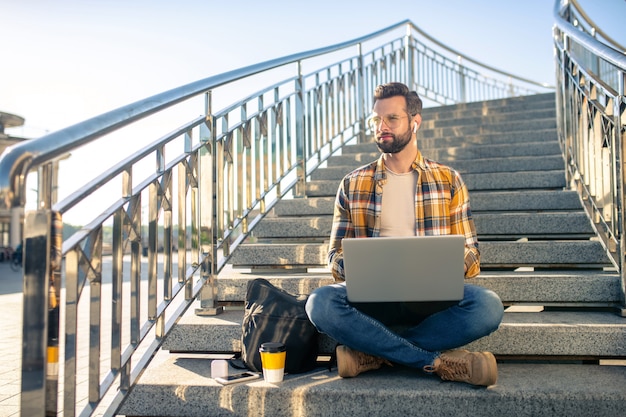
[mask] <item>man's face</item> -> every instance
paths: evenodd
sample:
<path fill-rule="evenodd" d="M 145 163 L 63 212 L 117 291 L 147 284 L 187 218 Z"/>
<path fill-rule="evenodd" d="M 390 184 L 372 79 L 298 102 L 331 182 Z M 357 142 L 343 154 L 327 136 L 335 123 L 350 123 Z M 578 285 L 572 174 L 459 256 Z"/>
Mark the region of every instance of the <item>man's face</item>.
<path fill-rule="evenodd" d="M 370 121 L 370 125 L 374 131 L 376 136 L 376 143 L 380 151 L 384 153 L 397 153 L 403 150 L 412 138 L 412 130 L 410 127 L 410 117 L 406 110 L 406 102 L 404 97 L 398 96 L 377 100 L 374 105 L 373 110 L 373 115 Z"/>

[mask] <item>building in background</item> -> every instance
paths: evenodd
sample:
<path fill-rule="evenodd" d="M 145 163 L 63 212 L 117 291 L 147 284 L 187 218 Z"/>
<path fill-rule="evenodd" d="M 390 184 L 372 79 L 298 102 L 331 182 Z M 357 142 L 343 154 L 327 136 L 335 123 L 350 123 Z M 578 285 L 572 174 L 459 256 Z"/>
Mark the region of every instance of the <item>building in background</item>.
<path fill-rule="evenodd" d="M 17 244 L 22 240 L 22 236 L 24 212 L 23 208 L 19 208 L 8 209 L 0 209 L 0 253 L 4 254 L 17 246 Z M 6 128 L 10 128 L 23 126 L 25 121 L 22 117 L 12 114 L 4 112 L 0 112 L 0 155 L 10 146 L 27 139 L 10 135 L 4 132 Z"/>

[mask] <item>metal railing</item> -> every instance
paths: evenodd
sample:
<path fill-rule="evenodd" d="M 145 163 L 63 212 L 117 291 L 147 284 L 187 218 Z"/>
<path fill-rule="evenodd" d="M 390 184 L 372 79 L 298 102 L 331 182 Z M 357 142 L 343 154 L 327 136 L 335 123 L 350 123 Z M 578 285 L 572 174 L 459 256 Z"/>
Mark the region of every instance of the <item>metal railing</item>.
<path fill-rule="evenodd" d="M 170 327 L 197 299 L 201 301 L 198 314 L 219 314 L 215 280 L 235 249 L 277 201 L 284 197 L 304 198 L 307 176 L 346 143 L 365 140 L 365 119 L 371 107 L 373 86 L 387 81 L 404 81 L 431 102 L 443 104 L 492 99 L 550 91 L 551 86 L 536 83 L 479 63 L 432 39 L 408 20 L 349 42 L 280 58 L 208 78 L 145 99 L 43 137 L 11 147 L 0 158 L 0 204 L 19 213 L 26 204 L 26 176 L 38 171 L 37 209 L 27 212 L 24 221 L 24 275 L 23 356 L 21 415 L 89 415 L 103 408 L 106 415 L 114 412 L 160 346 Z M 115 135 L 122 135 L 121 159 L 57 202 L 55 185 L 56 167 L 68 163 L 68 154 L 100 142 L 118 140 Z M 63 242 L 59 235 L 63 216 L 75 210 L 93 213 L 92 220 Z M 183 122 L 164 133 L 163 124 L 173 109 L 181 109 Z M 141 137 L 151 138 L 148 144 L 129 151 Z"/>
<path fill-rule="evenodd" d="M 555 2 L 554 14 L 556 22 L 554 29 L 557 71 L 557 112 L 559 137 L 567 164 L 567 177 L 569 185 L 578 191 L 587 210 L 609 255 L 622 277 L 622 315 L 626 314 L 625 306 L 626 276 L 624 266 L 624 197 L 624 171 L 626 130 L 626 49 L 602 32 L 586 15 L 575 0 Z"/>

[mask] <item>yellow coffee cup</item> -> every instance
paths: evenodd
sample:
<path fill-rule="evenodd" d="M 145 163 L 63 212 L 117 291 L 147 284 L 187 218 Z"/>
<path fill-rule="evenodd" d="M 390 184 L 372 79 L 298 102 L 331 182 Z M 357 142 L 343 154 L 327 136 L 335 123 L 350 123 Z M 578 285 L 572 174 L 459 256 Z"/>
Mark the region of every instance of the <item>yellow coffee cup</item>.
<path fill-rule="evenodd" d="M 273 383 L 282 382 L 284 375 L 284 371 L 286 356 L 286 348 L 284 344 L 279 342 L 266 342 L 261 345 L 259 349 L 262 365 L 264 378 L 266 382 Z"/>

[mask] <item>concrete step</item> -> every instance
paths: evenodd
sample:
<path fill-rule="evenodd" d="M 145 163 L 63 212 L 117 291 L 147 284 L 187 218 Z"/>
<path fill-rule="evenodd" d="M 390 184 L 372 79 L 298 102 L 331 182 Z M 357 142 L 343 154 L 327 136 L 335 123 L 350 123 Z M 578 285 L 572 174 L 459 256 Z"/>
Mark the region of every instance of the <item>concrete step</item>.
<path fill-rule="evenodd" d="M 532 142 L 548 143 L 549 142 L 558 143 L 557 132 L 555 128 L 541 130 L 537 129 L 517 131 L 509 131 L 494 133 L 487 133 L 461 136 L 454 136 L 430 138 L 423 137 L 418 133 L 418 145 L 421 150 L 432 149 L 480 145 L 522 144 Z M 346 145 L 341 150 L 341 154 L 366 153 L 374 153 L 378 152 L 372 136 L 370 135 L 369 139 L 365 142 Z"/>
<path fill-rule="evenodd" d="M 557 132 L 554 128 L 540 130 L 536 129 L 525 131 L 518 131 L 491 133 L 486 133 L 478 135 L 468 135 L 461 137 L 456 136 L 448 137 L 426 138 L 418 137 L 418 147 L 425 149 L 441 148 L 453 146 L 487 145 L 510 144 L 519 144 L 531 142 L 554 142 L 558 141 Z"/>
<path fill-rule="evenodd" d="M 480 242 L 481 260 L 482 269 L 499 268 L 533 267 L 540 268 L 594 268 L 611 266 L 610 261 L 601 243 L 597 241 L 566 241 L 557 240 L 549 241 Z M 242 244 L 232 256 L 230 262 L 233 266 L 243 268 L 309 268 L 326 267 L 328 246 L 326 243 L 285 243 L 277 244 L 256 243 L 252 244 Z"/>
<path fill-rule="evenodd" d="M 536 109 L 550 109 L 556 106 L 556 100 L 554 92 L 536 95 L 497 99 L 477 102 L 460 103 L 441 106 L 428 107 L 423 109 L 422 114 L 429 118 L 462 116 L 463 112 L 479 111 L 483 114 L 493 114 L 532 111 Z"/>
<path fill-rule="evenodd" d="M 456 129 L 474 126 L 489 126 L 489 131 L 493 132 L 498 130 L 500 125 L 507 125 L 513 123 L 513 130 L 526 130 L 536 122 L 539 121 L 538 128 L 544 128 L 547 126 L 555 127 L 554 122 L 556 114 L 556 107 L 549 109 L 538 110 L 502 114 L 482 115 L 469 114 L 455 119 L 451 118 L 428 118 L 424 117 L 421 125 L 420 130 L 424 131 L 434 129 L 441 129 L 452 128 Z"/>
<path fill-rule="evenodd" d="M 549 142 L 529 142 L 517 144 L 496 144 L 450 147 L 450 146 L 426 149 L 421 149 L 423 155 L 438 162 L 467 160 L 472 159 L 477 163 L 481 163 L 480 159 L 492 158 L 531 157 L 562 156 L 559 144 L 555 141 Z M 333 166 L 341 165 L 344 166 L 358 166 L 377 159 L 380 155 L 377 149 L 366 150 L 376 145 L 368 146 L 356 145 L 351 145 L 361 147 L 365 152 L 351 153 L 347 153 L 329 158 L 328 165 Z M 560 168 L 563 169 L 563 163 Z"/>
<path fill-rule="evenodd" d="M 438 161 L 447 165 L 461 173 L 462 175 L 469 174 L 484 174 L 504 172 L 539 171 L 547 171 L 564 170 L 564 162 L 562 156 L 558 155 L 554 156 L 525 156 L 501 158 L 484 158 L 472 160 L 464 159 L 454 160 L 449 157 L 445 158 L 439 158 Z M 335 160 L 325 168 L 314 171 L 311 175 L 311 180 L 334 180 L 338 182 L 347 174 L 353 170 L 361 166 L 376 160 L 377 156 L 372 154 L 373 158 L 365 158 L 361 161 L 349 157 L 341 158 L 345 165 L 335 165 Z M 358 154 L 358 156 L 367 156 L 364 154 Z"/>
<path fill-rule="evenodd" d="M 469 191 L 500 191 L 523 190 L 561 190 L 566 186 L 565 173 L 563 170 L 553 170 L 549 171 L 531 171 L 466 174 L 462 176 L 467 186 Z M 306 183 L 306 196 L 313 197 L 336 196 L 338 184 L 338 180 L 313 180 Z"/>
<path fill-rule="evenodd" d="M 539 357 L 570 358 L 574 357 L 579 358 L 626 358 L 626 346 L 623 342 L 626 338 L 626 320 L 612 312 L 554 311 L 544 311 L 535 313 L 507 313 L 503 322 L 497 331 L 488 336 L 473 342 L 466 346 L 467 350 L 484 351 L 490 351 L 497 355 L 504 356 L 525 357 L 534 356 Z"/>
<path fill-rule="evenodd" d="M 581 210 L 580 212 L 549 212 L 481 213 L 477 213 L 473 215 L 479 239 L 486 236 L 505 236 L 510 238 L 533 237 L 557 238 L 563 236 L 569 236 L 575 238 L 590 238 L 595 232 L 586 214 Z M 254 236 L 260 239 L 283 238 L 314 238 L 329 239 L 332 223 L 332 215 L 316 216 L 284 217 L 266 218 L 256 226 L 253 232 Z M 565 223 L 568 227 L 564 228 Z"/>
<path fill-rule="evenodd" d="M 449 115 L 442 115 L 441 112 L 424 117 L 421 126 L 422 129 L 480 124 L 487 124 L 491 125 L 495 124 L 506 123 L 512 120 L 524 121 L 532 123 L 536 120 L 548 118 L 556 118 L 556 105 L 551 105 L 550 107 L 524 111 L 520 112 L 512 108 L 510 112 L 493 112 L 484 114 L 482 109 L 475 109 L 463 111 L 454 111 L 455 118 Z"/>
<path fill-rule="evenodd" d="M 476 191 L 471 193 L 471 205 L 473 213 L 484 211 L 537 211 L 560 210 L 581 210 L 582 206 L 576 192 L 567 190 L 554 191 L 534 190 L 523 190 L 519 191 Z M 274 208 L 274 214 L 278 216 L 323 215 L 329 215 L 333 213 L 335 197 L 334 196 L 285 199 L 279 202 Z"/>
<path fill-rule="evenodd" d="M 539 157 L 548 156 L 558 156 L 562 154 L 558 143 L 554 142 L 528 142 L 530 143 L 516 144 L 484 145 L 479 145 L 468 147 L 453 147 L 434 149 L 425 149 L 423 154 L 430 158 L 441 162 L 463 160 L 479 160 L 487 158 L 507 158 L 529 156 Z"/>
<path fill-rule="evenodd" d="M 560 237 L 579 238 L 589 238 L 595 235 L 595 231 L 585 212 L 549 212 L 527 213 L 483 213 L 477 212 L 473 214 L 479 240 L 483 240 L 490 236 L 494 237 L 501 236 L 520 238 L 524 237 L 531 238 L 556 238 Z M 567 223 L 567 228 L 562 227 Z"/>
<path fill-rule="evenodd" d="M 166 360 L 145 372 L 121 408 L 120 413 L 129 416 L 178 416 L 182 417 L 283 416 L 331 417 L 362 416 L 471 416 L 494 417 L 508 416 L 525 417 L 559 417 L 616 416 L 623 415 L 623 405 L 626 401 L 626 367 L 597 365 L 500 363 L 498 384 L 487 389 L 478 388 L 462 383 L 446 382 L 417 370 L 397 366 L 364 373 L 355 378 L 345 379 L 339 377 L 336 370 L 319 369 L 303 374 L 287 375 L 282 383 L 273 385 L 260 380 L 228 386 L 221 386 L 210 378 L 211 360 L 208 355 L 171 355 Z"/>
<path fill-rule="evenodd" d="M 617 273 L 609 271 L 580 270 L 544 271 L 484 271 L 477 277 L 466 281 L 496 291 L 505 304 L 524 304 L 580 306 L 584 305 L 589 306 L 607 307 L 618 303 L 620 299 L 620 278 Z M 217 282 L 217 300 L 225 302 L 244 302 L 247 282 L 256 278 L 265 278 L 278 287 L 297 295 L 310 294 L 315 288 L 333 283 L 333 278 L 326 268 L 307 273 L 274 274 L 270 273 L 261 274 L 229 268 L 227 274 L 221 274 Z"/>
<path fill-rule="evenodd" d="M 613 312 L 585 311 L 555 311 L 545 310 L 534 312 L 506 312 L 502 322 L 497 331 L 464 347 L 470 350 L 489 351 L 500 357 L 534 357 L 558 360 L 565 358 L 592 358 L 596 359 L 609 358 L 626 358 L 626 320 Z M 225 312 L 217 316 L 197 316 L 193 314 L 184 316 L 169 333 L 163 345 L 163 349 L 178 352 L 198 352 L 227 353 L 240 352 L 241 325 L 244 313 L 242 307 L 225 307 Z M 331 353 L 337 342 L 325 335 L 321 335 L 319 343 L 321 353 Z M 521 307 L 511 307 L 513 311 L 519 310 Z"/>
<path fill-rule="evenodd" d="M 547 156 L 530 156 L 492 157 L 472 160 L 468 159 L 453 159 L 450 157 L 438 158 L 437 160 L 457 170 L 462 174 L 475 173 L 511 172 L 530 171 L 541 171 L 564 170 L 564 161 L 561 155 Z M 360 166 L 377 159 L 378 155 L 374 154 L 354 154 L 354 160 L 351 155 L 333 157 L 334 160 L 328 162 L 328 167 L 316 170 L 311 174 L 311 180 L 340 180 L 347 174 Z"/>
<path fill-rule="evenodd" d="M 433 121 L 437 123 L 446 122 L 455 122 L 458 124 L 463 124 L 467 122 L 479 123 L 482 121 L 487 121 L 493 123 L 500 123 L 505 120 L 533 120 L 547 118 L 556 116 L 556 103 L 553 101 L 544 101 L 537 104 L 532 108 L 527 108 L 515 106 L 481 106 L 465 109 L 460 109 L 447 106 L 423 109 L 422 114 L 422 123 Z"/>
<path fill-rule="evenodd" d="M 518 131 L 529 131 L 529 121 L 510 121 L 505 123 L 452 126 L 432 128 L 420 128 L 420 133 L 419 137 L 427 138 L 438 137 L 462 137 L 466 135 L 473 135 L 491 133 Z M 540 119 L 532 121 L 532 128 L 541 130 L 544 129 L 552 129 L 556 128 L 556 120 L 552 117 Z"/>
<path fill-rule="evenodd" d="M 465 107 L 453 105 L 429 107 L 422 110 L 422 115 L 424 120 L 457 120 L 465 118 L 496 117 L 505 117 L 510 118 L 519 117 L 524 118 L 526 114 L 530 114 L 536 118 L 547 117 L 544 115 L 554 114 L 556 103 L 555 99 L 549 99 L 537 100 L 529 107 L 528 103 L 506 103 L 493 101 L 490 103 L 479 105 L 472 103 L 465 103 L 473 105 Z"/>
<path fill-rule="evenodd" d="M 566 186 L 565 173 L 561 170 L 556 170 L 552 171 L 538 171 L 510 172 L 478 174 L 470 174 L 462 175 L 469 191 L 504 190 L 511 190 L 516 189 L 520 190 L 537 189 L 547 189 L 560 190 Z"/>
<path fill-rule="evenodd" d="M 471 162 L 477 166 L 493 163 L 495 158 L 518 158 L 527 157 L 529 162 L 532 158 L 561 158 L 560 169 L 564 169 L 563 157 L 558 144 L 553 142 L 528 142 L 517 145 L 498 144 L 490 145 L 478 145 L 440 148 L 436 149 L 422 149 L 422 154 L 426 157 L 442 163 L 446 163 L 454 166 L 451 162 Z M 352 169 L 376 160 L 381 154 L 376 150 L 368 150 L 360 145 L 352 145 L 362 147 L 365 152 L 348 153 L 332 156 L 328 159 L 328 167 L 347 167 Z M 512 171 L 519 171 L 514 166 Z M 470 173 L 472 168 L 467 168 Z"/>

